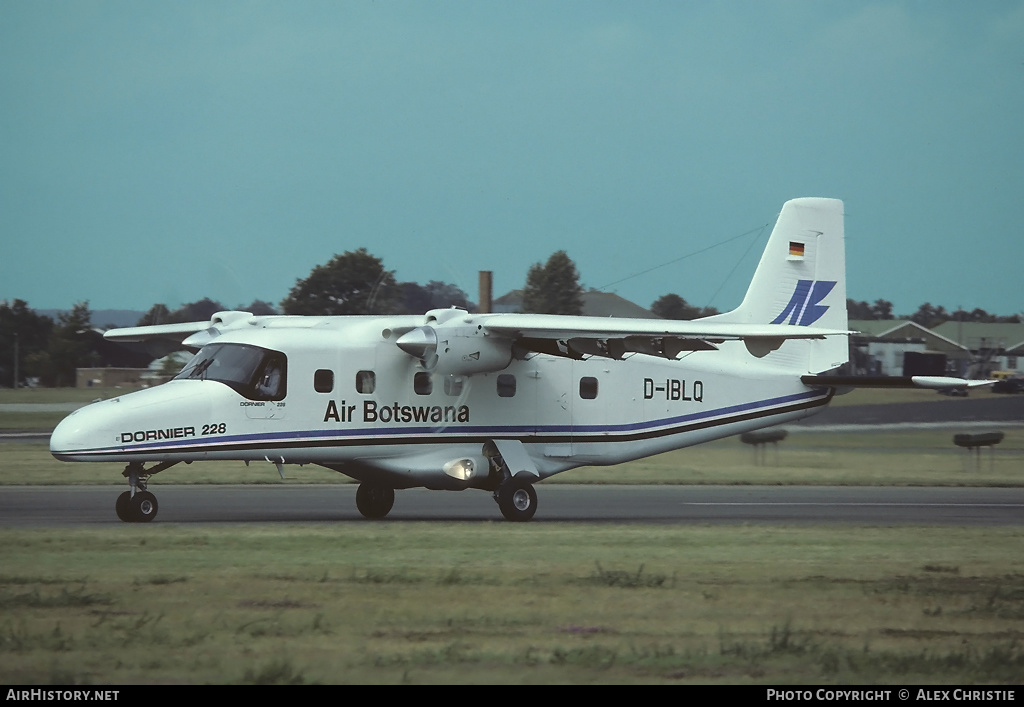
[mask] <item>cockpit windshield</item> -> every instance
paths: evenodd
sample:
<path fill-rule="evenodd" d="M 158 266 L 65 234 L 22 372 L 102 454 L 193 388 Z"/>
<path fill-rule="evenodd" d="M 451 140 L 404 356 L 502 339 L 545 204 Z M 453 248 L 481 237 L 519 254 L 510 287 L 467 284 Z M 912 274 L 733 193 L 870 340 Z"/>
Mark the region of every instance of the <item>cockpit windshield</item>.
<path fill-rule="evenodd" d="M 246 398 L 257 400 L 283 400 L 286 390 L 286 358 L 283 353 L 243 344 L 214 344 L 203 347 L 173 380 L 210 380 L 224 383 Z"/>

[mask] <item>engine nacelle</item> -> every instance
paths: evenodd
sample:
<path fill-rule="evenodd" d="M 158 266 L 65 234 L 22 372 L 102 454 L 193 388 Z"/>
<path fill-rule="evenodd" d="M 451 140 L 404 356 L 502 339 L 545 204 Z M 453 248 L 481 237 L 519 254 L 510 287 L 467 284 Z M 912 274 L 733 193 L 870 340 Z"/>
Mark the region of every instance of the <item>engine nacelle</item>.
<path fill-rule="evenodd" d="M 481 326 L 473 324 L 471 314 L 463 318 L 450 318 L 446 321 L 419 327 L 404 334 L 396 340 L 396 345 L 402 350 L 420 360 L 426 370 L 444 375 L 465 375 L 500 371 L 507 367 L 512 359 L 512 340 L 487 335 Z"/>
<path fill-rule="evenodd" d="M 443 375 L 470 375 L 476 373 L 496 372 L 505 369 L 512 360 L 512 341 L 476 334 L 456 333 L 438 330 L 439 336 L 434 370 Z"/>

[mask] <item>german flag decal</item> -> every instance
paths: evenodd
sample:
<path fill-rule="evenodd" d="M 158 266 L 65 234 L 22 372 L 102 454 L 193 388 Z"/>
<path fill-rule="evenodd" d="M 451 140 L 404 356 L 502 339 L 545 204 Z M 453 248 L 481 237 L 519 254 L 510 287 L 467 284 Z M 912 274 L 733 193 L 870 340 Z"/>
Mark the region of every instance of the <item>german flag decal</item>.
<path fill-rule="evenodd" d="M 798 242 L 790 241 L 789 246 L 789 255 L 792 257 L 798 257 L 802 258 L 804 256 L 805 248 L 805 244 Z"/>

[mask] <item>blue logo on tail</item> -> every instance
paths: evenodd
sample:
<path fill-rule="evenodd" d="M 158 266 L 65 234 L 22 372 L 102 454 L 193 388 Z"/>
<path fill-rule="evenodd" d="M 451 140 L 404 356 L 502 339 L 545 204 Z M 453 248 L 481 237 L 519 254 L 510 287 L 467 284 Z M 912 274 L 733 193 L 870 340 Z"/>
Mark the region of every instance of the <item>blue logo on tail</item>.
<path fill-rule="evenodd" d="M 783 323 L 789 317 L 788 324 L 797 324 L 801 326 L 809 326 L 822 317 L 828 310 L 830 306 L 819 304 L 836 285 L 836 281 L 821 281 L 799 280 L 797 284 L 791 299 L 779 316 L 770 323 L 776 324 Z"/>

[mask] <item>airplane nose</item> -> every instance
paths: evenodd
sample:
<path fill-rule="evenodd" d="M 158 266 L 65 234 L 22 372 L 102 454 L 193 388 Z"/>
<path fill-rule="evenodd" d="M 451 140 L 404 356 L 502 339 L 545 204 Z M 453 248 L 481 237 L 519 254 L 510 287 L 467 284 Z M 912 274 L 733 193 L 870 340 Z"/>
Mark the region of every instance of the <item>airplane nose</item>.
<path fill-rule="evenodd" d="M 56 458 L 63 461 L 119 461 L 125 459 L 125 454 L 152 451 L 152 444 L 133 444 L 157 439 L 159 434 L 170 431 L 170 436 L 164 435 L 158 438 L 172 442 L 188 430 L 193 437 L 196 429 L 194 421 L 209 419 L 211 407 L 219 394 L 223 400 L 233 401 L 236 394 L 226 386 L 218 384 L 203 385 L 200 381 L 184 381 L 177 385 L 173 382 L 164 385 L 93 403 L 73 412 L 58 424 L 50 437 L 50 452 Z"/>
<path fill-rule="evenodd" d="M 88 440 L 87 431 L 82 423 L 82 416 L 79 411 L 75 411 L 59 423 L 51 434 L 50 441 L 50 452 L 57 459 L 66 460 L 68 455 L 84 448 Z"/>
<path fill-rule="evenodd" d="M 111 401 L 92 403 L 73 412 L 57 425 L 50 437 L 50 452 L 56 458 L 63 461 L 76 461 L 84 459 L 83 453 L 103 446 L 113 439 L 111 411 L 110 407 Z"/>

